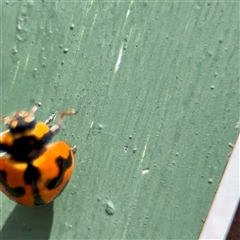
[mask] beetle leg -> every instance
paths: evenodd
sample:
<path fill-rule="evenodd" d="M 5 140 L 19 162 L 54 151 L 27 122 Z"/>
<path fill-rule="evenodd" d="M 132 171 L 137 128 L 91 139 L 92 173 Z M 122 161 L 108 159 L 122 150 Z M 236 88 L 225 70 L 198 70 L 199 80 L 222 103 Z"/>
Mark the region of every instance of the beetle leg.
<path fill-rule="evenodd" d="M 52 114 L 45 122 L 46 125 L 48 125 L 55 119 L 56 115 L 57 114 Z"/>
<path fill-rule="evenodd" d="M 0 121 L 4 123 L 5 125 L 9 125 L 9 124 L 11 120 L 11 118 L 7 116 L 0 116 Z"/>
<path fill-rule="evenodd" d="M 39 103 L 36 103 L 28 113 L 28 115 L 32 116 L 33 115 L 34 115 L 37 110 L 41 105 L 40 101 Z"/>
<path fill-rule="evenodd" d="M 71 148 L 71 149 L 74 155 L 76 153 L 77 149 L 76 145 Z"/>

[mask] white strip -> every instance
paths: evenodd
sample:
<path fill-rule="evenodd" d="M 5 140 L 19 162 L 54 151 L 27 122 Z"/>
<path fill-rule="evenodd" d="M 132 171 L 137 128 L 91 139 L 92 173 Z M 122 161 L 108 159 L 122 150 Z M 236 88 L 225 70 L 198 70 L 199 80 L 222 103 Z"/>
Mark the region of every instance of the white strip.
<path fill-rule="evenodd" d="M 121 62 L 123 49 L 123 44 L 120 49 L 117 61 L 115 67 L 115 73 L 116 73 L 120 66 Z"/>
<path fill-rule="evenodd" d="M 143 170 L 142 169 L 142 173 L 143 175 L 148 173 L 149 172 L 149 168 L 147 168 Z"/>
<path fill-rule="evenodd" d="M 127 19 L 130 13 L 130 9 L 129 8 L 126 14 L 126 17 Z"/>
<path fill-rule="evenodd" d="M 199 239 L 225 239 L 227 235 L 237 208 L 240 198 L 240 178 L 239 174 L 240 170 L 239 160 L 240 142 L 240 134 L 237 141 L 235 145 L 224 173 L 218 189 L 204 225 L 201 233 Z"/>

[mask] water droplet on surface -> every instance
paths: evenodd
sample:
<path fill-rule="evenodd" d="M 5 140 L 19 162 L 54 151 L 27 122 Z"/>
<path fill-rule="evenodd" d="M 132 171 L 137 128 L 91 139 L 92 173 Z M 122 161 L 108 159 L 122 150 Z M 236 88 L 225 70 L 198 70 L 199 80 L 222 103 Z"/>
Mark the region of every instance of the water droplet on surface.
<path fill-rule="evenodd" d="M 211 179 L 210 177 L 208 180 L 208 184 L 209 182 L 211 184 L 213 181 L 212 177 Z"/>
<path fill-rule="evenodd" d="M 19 23 L 17 26 L 17 30 L 21 31 L 22 29 L 22 27 Z"/>
<path fill-rule="evenodd" d="M 234 144 L 230 143 L 228 143 L 228 146 L 232 148 L 234 147 Z"/>
<path fill-rule="evenodd" d="M 115 213 L 115 209 L 114 204 L 110 201 L 108 201 L 106 207 L 106 213 L 109 215 L 113 215 Z"/>
<path fill-rule="evenodd" d="M 65 48 L 63 52 L 66 54 L 67 52 L 68 54 L 69 49 L 67 48 Z"/>
<path fill-rule="evenodd" d="M 15 54 L 19 51 L 15 48 L 12 49 L 12 54 Z"/>
<path fill-rule="evenodd" d="M 37 68 L 34 68 L 34 69 L 32 74 L 34 79 L 38 78 L 37 77 L 37 72 L 38 72 Z"/>

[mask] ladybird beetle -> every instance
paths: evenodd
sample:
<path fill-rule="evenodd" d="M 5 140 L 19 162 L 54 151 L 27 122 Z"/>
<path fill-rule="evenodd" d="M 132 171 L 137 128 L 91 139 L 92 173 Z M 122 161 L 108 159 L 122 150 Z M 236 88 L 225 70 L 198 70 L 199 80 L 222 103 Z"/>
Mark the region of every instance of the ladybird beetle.
<path fill-rule="evenodd" d="M 0 158 L 0 190 L 11 199 L 23 205 L 32 206 L 42 205 L 53 201 L 62 191 L 70 179 L 74 166 L 74 154 L 76 151 L 76 147 L 71 148 L 66 142 L 60 141 L 50 144 L 48 144 L 54 135 L 58 133 L 62 125 L 64 116 L 70 116 L 76 114 L 77 110 L 71 110 L 60 113 L 57 124 L 52 126 L 48 126 L 55 119 L 55 113 L 44 122 L 38 122 L 35 117 L 35 113 L 41 103 L 34 106 L 30 111 L 20 111 L 15 113 L 12 117 L 0 116 L 0 120 L 6 125 L 8 129 L 0 134 L 0 151 L 2 151 Z"/>

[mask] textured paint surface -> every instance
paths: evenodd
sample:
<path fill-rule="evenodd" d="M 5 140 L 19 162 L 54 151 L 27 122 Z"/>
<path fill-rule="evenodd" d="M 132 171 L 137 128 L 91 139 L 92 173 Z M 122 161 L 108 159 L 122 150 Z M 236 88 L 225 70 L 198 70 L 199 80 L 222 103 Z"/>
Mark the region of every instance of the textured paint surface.
<path fill-rule="evenodd" d="M 230 149 L 229 144 L 235 142 L 239 128 L 238 104 L 239 62 L 239 3 L 185 2 L 163 3 L 159 2 L 137 1 L 107 2 L 89 1 L 83 2 L 39 1 L 17 2 L 7 1 L 1 3 L 1 98 L 0 113 L 8 115 L 16 109 L 29 108 L 37 101 L 42 101 L 42 106 L 37 115 L 43 121 L 54 112 L 72 108 L 78 109 L 81 113 L 71 119 L 65 119 L 64 128 L 54 139 L 64 139 L 72 145 L 77 145 L 76 166 L 72 179 L 60 197 L 52 204 L 36 208 L 29 208 L 17 205 L 1 194 L 0 219 L 2 239 L 78 239 L 82 238 L 101 239 L 147 239 L 197 239 L 225 167 Z"/>

